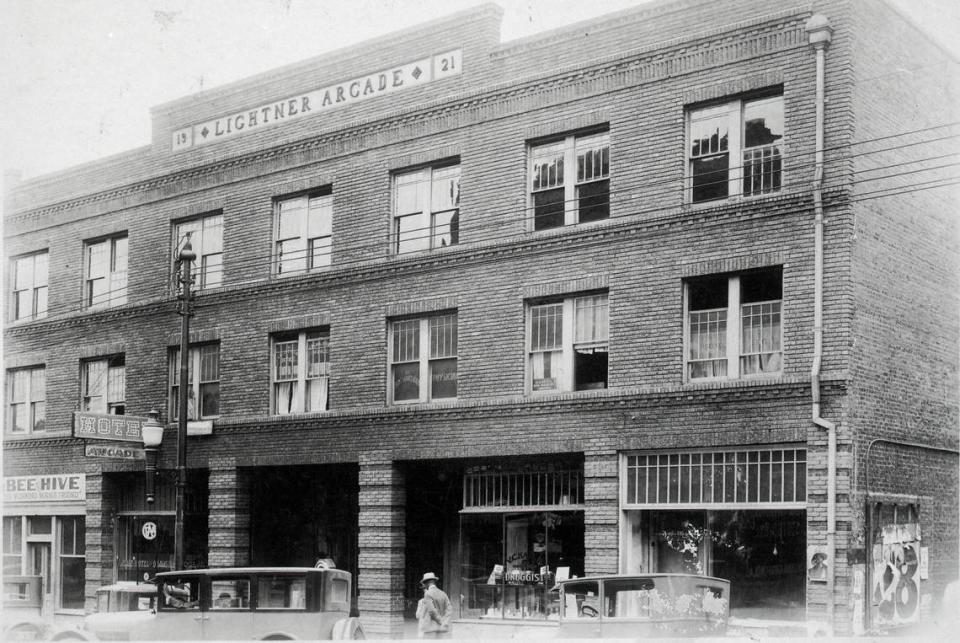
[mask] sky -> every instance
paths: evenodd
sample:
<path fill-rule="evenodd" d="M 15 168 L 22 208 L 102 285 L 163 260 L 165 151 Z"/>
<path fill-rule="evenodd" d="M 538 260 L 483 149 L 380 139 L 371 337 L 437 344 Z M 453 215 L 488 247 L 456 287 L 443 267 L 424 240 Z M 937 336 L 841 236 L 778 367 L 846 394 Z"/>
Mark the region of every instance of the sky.
<path fill-rule="evenodd" d="M 18 170 L 23 178 L 31 178 L 148 144 L 151 136 L 150 107 L 414 25 L 476 5 L 483 0 L 0 0 L 3 18 L 0 24 L 0 163 L 5 173 Z M 501 36 L 506 42 L 642 3 L 648 0 L 493 0 L 504 8 Z M 891 0 L 960 57 L 960 4 L 954 0 Z"/>

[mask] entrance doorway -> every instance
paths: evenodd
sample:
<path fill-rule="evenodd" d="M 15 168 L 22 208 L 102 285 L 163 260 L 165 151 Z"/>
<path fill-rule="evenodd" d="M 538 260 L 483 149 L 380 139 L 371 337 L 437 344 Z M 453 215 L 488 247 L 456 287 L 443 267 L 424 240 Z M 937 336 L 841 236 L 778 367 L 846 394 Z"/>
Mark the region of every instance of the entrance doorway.
<path fill-rule="evenodd" d="M 29 542 L 27 547 L 29 575 L 41 576 L 42 580 L 43 603 L 42 614 L 53 614 L 54 592 L 51 570 L 51 542 Z"/>

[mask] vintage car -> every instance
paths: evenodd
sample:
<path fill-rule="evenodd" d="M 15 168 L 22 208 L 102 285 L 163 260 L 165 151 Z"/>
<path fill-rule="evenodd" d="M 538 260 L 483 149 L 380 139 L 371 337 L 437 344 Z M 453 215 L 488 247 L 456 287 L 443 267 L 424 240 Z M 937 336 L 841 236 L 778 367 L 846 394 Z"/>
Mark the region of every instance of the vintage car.
<path fill-rule="evenodd" d="M 560 613 L 558 638 L 605 638 L 674 637 L 719 636 L 725 635 L 729 614 L 729 580 L 690 574 L 651 574 L 647 575 L 610 575 L 573 578 L 558 582 Z"/>
<path fill-rule="evenodd" d="M 90 640 L 235 640 L 354 639 L 365 638 L 358 619 L 350 616 L 351 576 L 349 572 L 333 569 L 278 567 L 258 567 L 193 570 L 157 574 L 152 596 L 156 606 L 142 611 L 139 599 L 134 610 L 100 612 L 87 616 L 81 629 L 57 633 L 55 640 L 79 639 Z M 134 606 L 120 597 L 119 603 Z"/>

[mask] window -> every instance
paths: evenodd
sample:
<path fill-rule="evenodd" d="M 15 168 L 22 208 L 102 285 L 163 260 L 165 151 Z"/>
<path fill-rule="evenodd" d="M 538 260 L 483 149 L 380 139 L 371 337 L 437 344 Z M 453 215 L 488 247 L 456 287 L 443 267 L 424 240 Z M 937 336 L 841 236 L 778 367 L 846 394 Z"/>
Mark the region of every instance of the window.
<path fill-rule="evenodd" d="M 13 320 L 34 319 L 45 317 L 47 313 L 48 303 L 48 253 L 45 251 L 14 258 L 12 262 L 13 282 L 13 300 L 12 304 Z"/>
<path fill-rule="evenodd" d="M 189 236 L 191 247 L 197 257 L 192 266 L 195 287 L 199 289 L 212 288 L 222 285 L 223 269 L 223 214 L 216 214 L 197 219 L 176 223 L 174 231 L 174 266 L 178 260 L 180 252 Z"/>
<path fill-rule="evenodd" d="M 609 218 L 609 133 L 600 133 L 583 136 L 568 136 L 560 141 L 534 146 L 530 149 L 531 205 L 533 212 L 533 229 L 538 230 Z M 565 167 L 576 168 L 575 176 L 570 172 L 565 172 Z"/>
<path fill-rule="evenodd" d="M 59 560 L 61 589 L 60 594 L 60 608 L 67 609 L 83 609 L 85 600 L 85 519 L 82 515 L 59 518 L 60 538 Z"/>
<path fill-rule="evenodd" d="M 450 313 L 426 318 L 394 321 L 390 325 L 390 394 L 392 402 L 426 402 L 431 400 L 457 398 L 457 313 Z"/>
<path fill-rule="evenodd" d="M 120 236 L 86 244 L 85 257 L 86 289 L 84 299 L 85 305 L 92 308 L 101 307 L 110 307 L 125 304 L 127 300 L 127 284 L 128 240 L 126 236 Z"/>
<path fill-rule="evenodd" d="M 328 190 L 276 200 L 275 205 L 276 275 L 302 274 L 311 270 L 329 267 L 331 263 L 333 199 L 332 193 Z"/>
<path fill-rule="evenodd" d="M 394 178 L 394 247 L 396 254 L 424 251 L 458 244 L 459 235 L 460 165 L 432 167 L 396 174 Z"/>
<path fill-rule="evenodd" d="M 45 431 L 45 366 L 8 370 L 8 390 L 9 412 L 7 424 L 9 433 L 18 434 L 40 433 Z"/>
<path fill-rule="evenodd" d="M 530 305 L 528 317 L 529 365 L 530 390 L 534 392 L 602 389 L 607 387 L 608 349 L 608 298 L 606 293 L 579 296 Z"/>
<path fill-rule="evenodd" d="M 328 409 L 329 351 L 329 333 L 325 331 L 306 331 L 298 333 L 279 335 L 273 339 L 273 384 L 275 413 L 281 415 L 296 413 L 324 411 Z"/>
<path fill-rule="evenodd" d="M 780 373 L 782 368 L 781 308 L 782 300 L 782 268 L 735 275 L 719 275 L 691 280 L 686 284 L 688 341 L 687 366 L 687 378 L 691 380 L 731 378 Z"/>
<path fill-rule="evenodd" d="M 219 373 L 220 351 L 219 344 L 206 344 L 190 348 L 188 366 L 188 420 L 199 420 L 217 417 L 220 413 L 219 404 L 220 390 Z M 170 400 L 171 406 L 169 417 L 174 420 L 179 418 L 179 371 L 180 367 L 179 350 L 174 348 L 171 352 L 170 367 L 170 381 L 171 389 Z"/>
<path fill-rule="evenodd" d="M 211 609 L 215 610 L 238 609 L 249 609 L 250 591 L 250 580 L 246 578 L 233 579 L 221 578 L 211 578 Z"/>
<path fill-rule="evenodd" d="M 720 105 L 692 110 L 688 112 L 690 139 L 688 175 L 691 193 L 690 200 L 695 203 L 739 195 L 750 196 L 779 191 L 782 183 L 782 167 L 781 150 L 784 131 L 784 113 L 782 95 L 753 100 L 737 100 Z"/>
<path fill-rule="evenodd" d="M 98 413 L 121 415 L 125 414 L 125 359 L 123 355 L 116 355 L 107 358 L 82 362 L 81 374 L 82 398 L 82 410 Z"/>
<path fill-rule="evenodd" d="M 257 600 L 256 609 L 295 609 L 302 610 L 306 608 L 306 578 L 298 576 L 260 576 L 257 580 Z"/>
<path fill-rule="evenodd" d="M 7 577 L 12 576 L 21 575 L 22 571 L 22 548 L 23 522 L 21 516 L 8 516 L 3 518 L 3 576 Z"/>

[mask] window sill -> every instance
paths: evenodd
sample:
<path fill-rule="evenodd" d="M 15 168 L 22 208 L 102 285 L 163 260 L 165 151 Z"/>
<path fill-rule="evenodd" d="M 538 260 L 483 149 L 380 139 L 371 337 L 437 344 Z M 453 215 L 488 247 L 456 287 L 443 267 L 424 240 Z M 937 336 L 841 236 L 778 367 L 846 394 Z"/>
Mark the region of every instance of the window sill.
<path fill-rule="evenodd" d="M 690 210 L 697 210 L 708 209 L 712 207 L 721 207 L 747 203 L 780 197 L 786 194 L 782 189 L 778 191 L 754 195 L 739 195 L 705 201 L 696 202 L 686 201 L 683 208 Z"/>
<path fill-rule="evenodd" d="M 51 432 L 37 433 L 29 433 L 25 434 L 5 432 L 4 435 L 4 441 L 24 441 L 50 439 L 59 439 L 73 437 L 71 431 L 49 431 Z"/>

